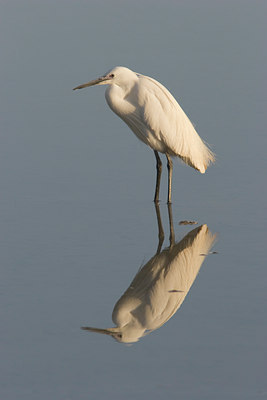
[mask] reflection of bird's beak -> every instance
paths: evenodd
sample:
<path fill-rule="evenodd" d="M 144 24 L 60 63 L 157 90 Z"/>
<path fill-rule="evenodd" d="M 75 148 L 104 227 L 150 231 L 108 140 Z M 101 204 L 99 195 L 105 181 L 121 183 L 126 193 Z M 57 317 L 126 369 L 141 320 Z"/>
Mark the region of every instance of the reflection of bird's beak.
<path fill-rule="evenodd" d="M 119 333 L 116 330 L 116 328 L 103 329 L 99 328 L 89 327 L 81 327 L 82 330 L 84 330 L 96 333 L 110 335 L 110 336 L 114 336 L 114 334 Z"/>
<path fill-rule="evenodd" d="M 91 86 L 98 85 L 108 84 L 110 80 L 110 77 L 106 76 L 103 76 L 96 79 L 84 84 L 82 84 L 74 88 L 73 89 L 73 90 L 80 89 Z"/>

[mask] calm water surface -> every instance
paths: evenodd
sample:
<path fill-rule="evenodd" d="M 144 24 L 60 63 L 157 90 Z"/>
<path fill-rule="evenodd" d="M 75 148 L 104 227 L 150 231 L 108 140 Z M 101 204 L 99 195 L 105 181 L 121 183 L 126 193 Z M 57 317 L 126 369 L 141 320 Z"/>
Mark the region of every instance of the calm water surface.
<path fill-rule="evenodd" d="M 264 48 L 266 4 L 262 1 L 154 1 L 140 2 L 102 1 L 21 1 L 1 2 L 1 50 L 0 243 L 1 273 L 0 386 L 1 400 L 44 400 L 51 399 L 74 400 L 114 398 L 119 399 L 162 399 L 168 397 L 190 400 L 263 399 L 267 397 L 266 372 L 266 167 L 266 53 Z M 156 210 L 152 201 L 155 181 L 155 164 L 153 152 L 137 141 L 133 134 L 106 106 L 103 88 L 98 87 L 75 93 L 71 89 L 76 85 L 101 75 L 115 65 L 125 65 L 136 71 L 153 76 L 169 88 L 195 124 L 200 135 L 210 144 L 217 155 L 217 163 L 203 176 L 178 161 L 174 164 L 172 220 L 173 231 L 170 236 L 169 210 L 166 204 L 167 189 L 166 168 L 163 174 L 160 209 Z M 131 323 L 135 326 L 113 341 L 112 336 L 81 330 L 82 326 L 111 328 L 126 320 L 132 307 Z M 165 236 L 159 246 L 159 212 Z M 178 225 L 182 220 L 196 221 L 197 225 Z M 111 321 L 115 303 L 115 322 Z M 145 328 L 140 332 L 140 320 Z"/>

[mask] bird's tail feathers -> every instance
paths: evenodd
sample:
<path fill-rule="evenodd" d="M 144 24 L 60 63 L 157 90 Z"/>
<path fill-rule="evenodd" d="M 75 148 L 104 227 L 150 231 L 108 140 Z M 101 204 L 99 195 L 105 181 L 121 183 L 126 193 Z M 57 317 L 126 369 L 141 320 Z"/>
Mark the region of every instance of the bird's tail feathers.
<path fill-rule="evenodd" d="M 206 144 L 199 138 L 201 140 L 202 146 L 197 146 L 197 150 L 189 152 L 190 153 L 188 156 L 184 156 L 181 154 L 177 155 L 183 162 L 195 169 L 204 174 L 207 168 L 210 164 L 215 162 L 215 155 L 208 146 L 207 144 Z"/>
<path fill-rule="evenodd" d="M 215 162 L 215 153 L 212 152 L 208 145 L 204 142 L 203 141 L 203 146 L 204 146 L 203 150 L 205 149 L 205 151 L 203 151 L 203 167 L 198 170 L 202 173 L 205 173 L 206 170 L 209 165 Z"/>

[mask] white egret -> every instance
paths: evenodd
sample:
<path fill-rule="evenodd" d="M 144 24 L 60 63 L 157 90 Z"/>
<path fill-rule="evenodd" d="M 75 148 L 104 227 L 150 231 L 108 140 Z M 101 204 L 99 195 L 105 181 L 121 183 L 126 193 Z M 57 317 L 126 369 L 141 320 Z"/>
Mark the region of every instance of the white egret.
<path fill-rule="evenodd" d="M 175 314 L 182 304 L 198 274 L 199 270 L 211 248 L 217 236 L 209 232 L 207 225 L 203 225 L 191 231 L 178 243 L 173 242 L 174 236 L 172 230 L 172 226 L 170 226 L 170 247 L 161 251 L 162 239 L 162 223 L 158 219 L 159 233 L 159 244 L 157 252 L 138 272 L 129 287 L 116 303 L 112 315 L 112 319 L 116 326 L 112 328 L 102 329 L 104 328 L 84 327 L 82 329 L 92 332 L 109 335 L 120 342 L 127 343 L 133 343 L 138 341 L 142 337 L 161 327 Z M 159 209 L 157 210 L 157 217 L 160 218 Z"/>
<path fill-rule="evenodd" d="M 106 100 L 109 106 L 130 128 L 139 139 L 155 151 L 157 174 L 154 202 L 159 202 L 159 194 L 162 165 L 158 152 L 165 154 L 167 158 L 168 176 L 168 203 L 171 203 L 172 173 L 173 166 L 171 157 L 177 156 L 190 166 L 203 173 L 205 173 L 207 166 L 214 161 L 214 155 L 208 147 L 202 140 L 197 133 L 189 119 L 175 99 L 167 89 L 161 84 L 152 78 L 136 73 L 125 67 L 118 66 L 114 68 L 101 77 L 84 84 L 77 86 L 72 90 L 81 89 L 89 86 L 98 85 L 109 85 L 105 93 Z"/>

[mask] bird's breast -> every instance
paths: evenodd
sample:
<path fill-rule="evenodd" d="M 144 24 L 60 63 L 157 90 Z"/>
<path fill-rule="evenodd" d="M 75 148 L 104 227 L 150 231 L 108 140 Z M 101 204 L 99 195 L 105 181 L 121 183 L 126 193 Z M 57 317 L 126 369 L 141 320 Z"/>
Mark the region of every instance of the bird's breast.
<path fill-rule="evenodd" d="M 116 85 L 110 85 L 106 90 L 105 94 L 106 100 L 108 104 L 112 111 L 122 118 L 128 115 L 134 113 L 135 109 L 134 105 L 131 103 L 127 97 L 127 93 L 123 89 Z"/>
<path fill-rule="evenodd" d="M 150 147 L 155 150 L 165 153 L 167 149 L 163 142 L 156 137 L 153 129 L 151 129 L 144 117 L 144 100 L 140 94 L 140 90 L 138 90 L 138 85 L 136 85 L 129 90 L 126 90 L 116 85 L 110 85 L 106 90 L 105 94 L 106 100 L 111 110 L 119 116 L 129 127 L 133 131 L 137 138 Z"/>

